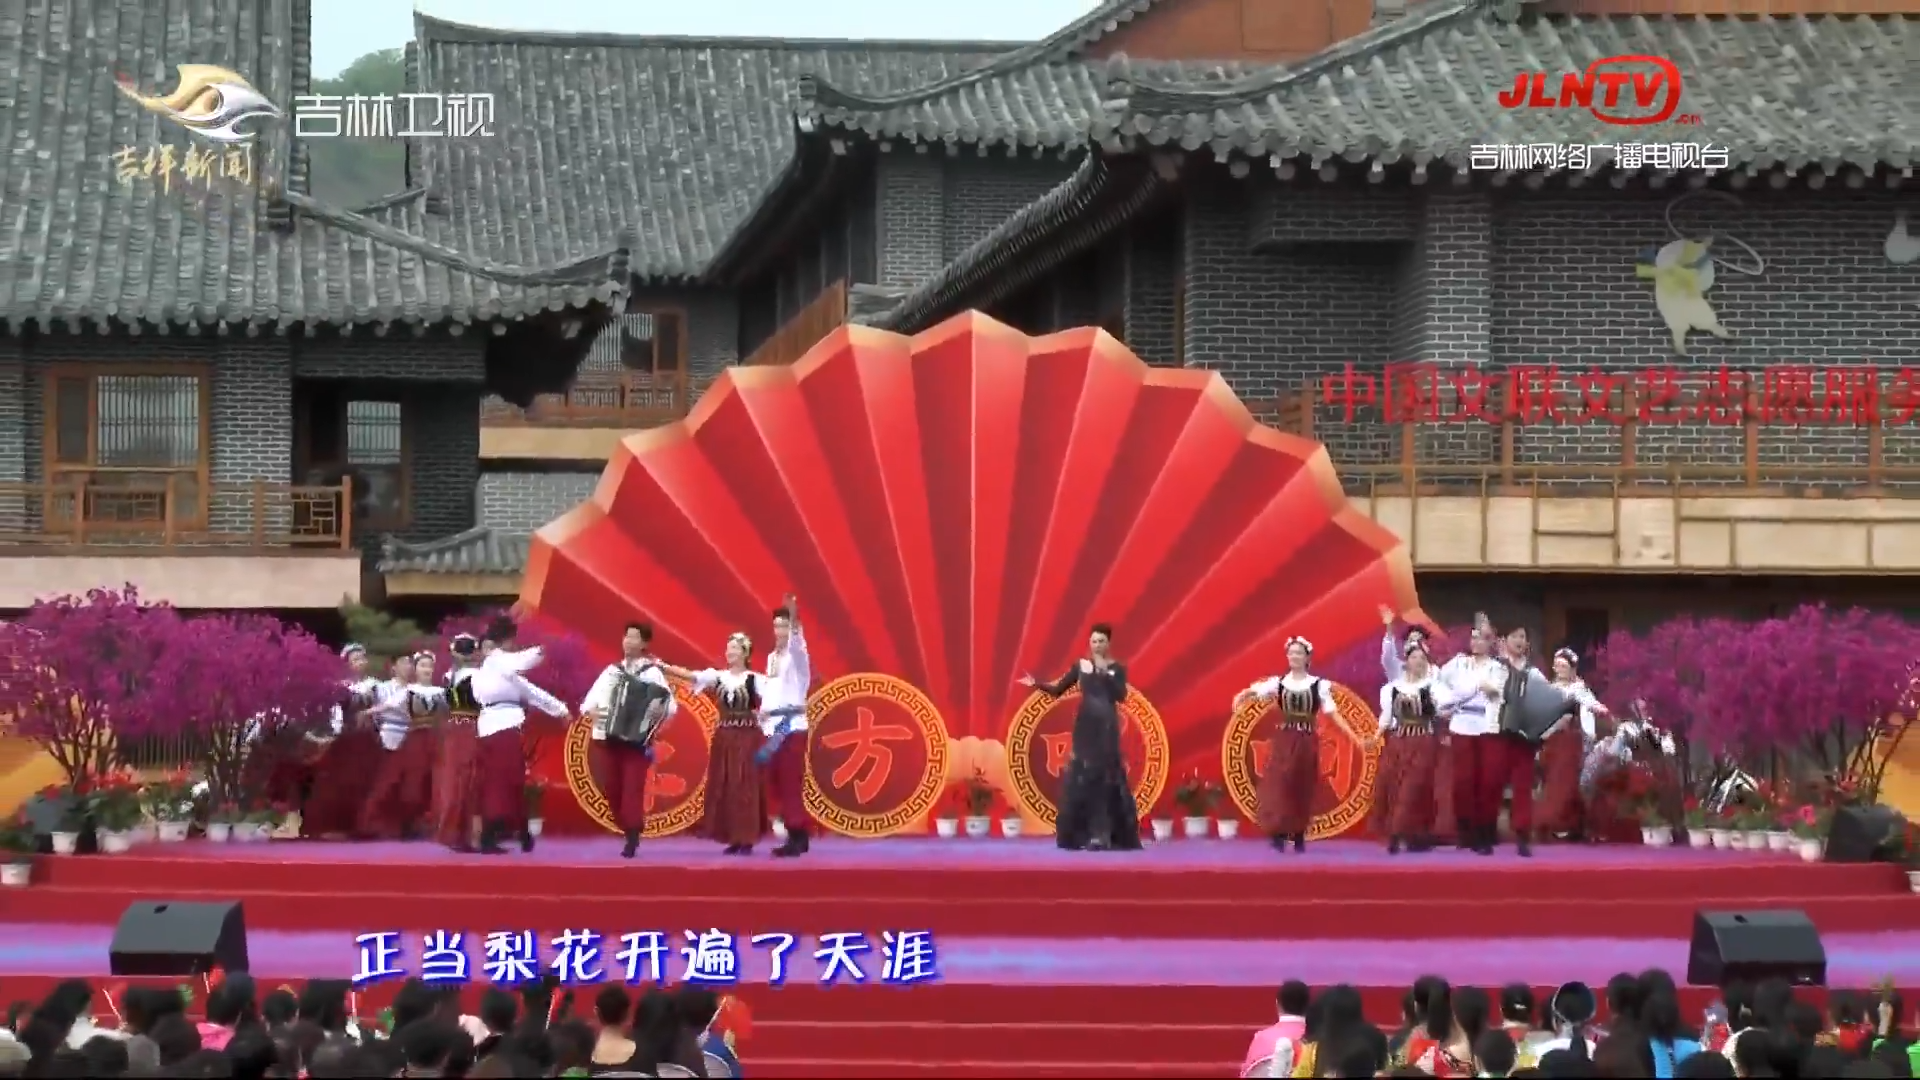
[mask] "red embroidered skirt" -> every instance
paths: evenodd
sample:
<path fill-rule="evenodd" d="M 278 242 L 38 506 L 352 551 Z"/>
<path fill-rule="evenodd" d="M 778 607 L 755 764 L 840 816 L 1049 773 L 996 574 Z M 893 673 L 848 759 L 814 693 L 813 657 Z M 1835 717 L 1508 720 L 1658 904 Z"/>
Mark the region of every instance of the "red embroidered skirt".
<path fill-rule="evenodd" d="M 1259 780 L 1258 825 L 1269 834 L 1289 835 L 1306 833 L 1310 828 L 1320 775 L 1318 738 L 1311 726 L 1278 725 L 1268 739 L 1270 750 L 1267 773 Z"/>
<path fill-rule="evenodd" d="M 698 834 L 705 838 L 728 845 L 755 844 L 768 830 L 768 816 L 764 796 L 763 778 L 755 757 L 764 740 L 757 722 L 743 723 L 723 721 L 712 737 L 704 797 L 704 818 Z"/>

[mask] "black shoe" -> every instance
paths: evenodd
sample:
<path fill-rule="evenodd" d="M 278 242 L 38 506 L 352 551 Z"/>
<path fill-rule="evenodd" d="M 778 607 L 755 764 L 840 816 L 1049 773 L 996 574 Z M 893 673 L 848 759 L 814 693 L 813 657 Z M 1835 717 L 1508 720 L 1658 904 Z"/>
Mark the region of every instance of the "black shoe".
<path fill-rule="evenodd" d="M 800 853 L 805 854 L 810 853 L 811 846 L 810 835 L 810 831 L 803 829 L 798 832 L 800 843 Z"/>
<path fill-rule="evenodd" d="M 624 833 L 624 842 L 621 857 L 627 859 L 635 858 L 640 837 L 639 830 L 629 830 Z"/>
<path fill-rule="evenodd" d="M 505 830 L 504 826 L 496 821 L 483 824 L 477 848 L 478 853 L 485 855 L 497 855 L 506 854 L 506 849 L 500 844 L 501 837 Z"/>
<path fill-rule="evenodd" d="M 523 827 L 520 833 L 519 843 L 520 849 L 523 853 L 530 853 L 534 851 L 536 844 L 536 839 L 533 833 L 528 829 Z"/>
<path fill-rule="evenodd" d="M 1415 838 L 1407 843 L 1406 851 L 1416 854 L 1430 852 L 1436 847 L 1436 842 L 1433 837 L 1424 835 Z"/>
<path fill-rule="evenodd" d="M 1475 850 L 1479 845 L 1479 831 L 1477 827 L 1461 823 L 1456 825 L 1456 846 L 1459 850 L 1468 851 Z"/>
<path fill-rule="evenodd" d="M 1307 841 L 1305 833 L 1296 833 L 1293 837 L 1293 850 L 1297 853 L 1304 853 Z"/>
<path fill-rule="evenodd" d="M 723 855 L 739 856 L 750 855 L 753 850 L 752 845 L 742 844 L 734 844 L 726 847 L 723 851 Z"/>
<path fill-rule="evenodd" d="M 807 835 L 804 829 L 789 829 L 787 841 L 771 853 L 777 858 L 795 858 L 807 852 Z"/>
<path fill-rule="evenodd" d="M 1270 841 L 1271 846 L 1277 851 L 1281 852 L 1285 852 L 1287 848 L 1289 837 L 1285 834 L 1276 833 L 1271 836 Z"/>
<path fill-rule="evenodd" d="M 1518 834 L 1515 840 L 1515 850 L 1517 855 L 1524 858 L 1529 858 L 1533 855 L 1528 837 L 1524 834 Z"/>
<path fill-rule="evenodd" d="M 1390 836 L 1386 850 L 1389 855 L 1396 855 L 1400 853 L 1402 849 L 1400 836 Z"/>

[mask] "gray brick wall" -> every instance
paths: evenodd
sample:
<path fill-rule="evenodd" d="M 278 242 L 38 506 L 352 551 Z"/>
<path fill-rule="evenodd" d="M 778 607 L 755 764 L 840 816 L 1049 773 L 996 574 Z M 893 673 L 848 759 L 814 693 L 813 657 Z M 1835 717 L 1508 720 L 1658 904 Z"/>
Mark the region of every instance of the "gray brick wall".
<path fill-rule="evenodd" d="M 1415 206 L 1406 189 L 1381 185 L 1358 187 L 1331 187 L 1308 181 L 1284 184 L 1263 179 L 1252 182 L 1252 203 L 1248 217 L 1249 239 L 1256 250 L 1300 244 L 1406 241 L 1413 239 L 1416 226 Z"/>
<path fill-rule="evenodd" d="M 1068 176 L 1073 166 L 1061 160 L 946 154 L 922 144 L 913 147 L 898 144 L 879 155 L 876 166 L 878 267 L 879 285 L 912 288 L 928 280 L 948 262 Z"/>
<path fill-rule="evenodd" d="M 476 521 L 475 502 L 480 473 L 479 456 L 479 409 L 481 387 L 447 384 L 408 393 L 402 402 L 409 426 L 412 512 L 408 528 L 400 534 L 406 540 L 417 542 L 441 538 L 473 527 Z"/>
<path fill-rule="evenodd" d="M 1179 237 L 1177 231 L 1132 236 L 1125 250 L 1125 294 L 1124 327 L 1127 344 L 1142 360 L 1154 365 L 1171 366 L 1178 362 L 1176 299 Z"/>
<path fill-rule="evenodd" d="M 973 155 L 942 156 L 943 198 L 940 210 L 942 263 L 953 260 L 1016 213 L 1065 180 L 1074 166 L 1057 158 L 1010 158 L 997 153 L 984 157 Z"/>
<path fill-rule="evenodd" d="M 556 473 L 490 472 L 480 476 L 478 492 L 478 520 L 481 525 L 502 530 L 529 531 L 540 528 L 591 497 L 599 479 L 599 473 Z"/>

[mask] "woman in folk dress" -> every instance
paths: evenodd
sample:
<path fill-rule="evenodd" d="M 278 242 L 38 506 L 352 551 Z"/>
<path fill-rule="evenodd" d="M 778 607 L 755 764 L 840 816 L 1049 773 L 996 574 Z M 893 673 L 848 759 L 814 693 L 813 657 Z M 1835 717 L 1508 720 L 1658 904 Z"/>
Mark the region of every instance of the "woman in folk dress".
<path fill-rule="evenodd" d="M 1388 853 L 1398 854 L 1404 843 L 1410 852 L 1425 852 L 1435 847 L 1436 787 L 1441 744 L 1440 709 L 1435 693 L 1433 675 L 1423 643 L 1413 642 L 1406 646 L 1401 677 L 1382 687 L 1380 717 L 1386 740 L 1379 766 L 1369 824 L 1376 836 L 1388 837 Z"/>
<path fill-rule="evenodd" d="M 1546 831 L 1574 843 L 1586 840 L 1589 824 L 1580 785 L 1581 772 L 1588 753 L 1597 738 L 1597 717 L 1607 717 L 1609 709 L 1595 698 L 1578 673 L 1579 655 L 1569 648 L 1558 649 L 1553 658 L 1553 683 L 1578 705 L 1576 714 L 1562 720 L 1546 734 L 1540 756 L 1543 782 L 1540 822 Z"/>
<path fill-rule="evenodd" d="M 1235 710 L 1254 700 L 1277 702 L 1279 714 L 1270 738 L 1267 771 L 1259 780 L 1258 822 L 1276 850 L 1284 850 L 1290 841 L 1295 851 L 1303 853 L 1320 779 L 1320 767 L 1317 728 L 1318 717 L 1324 716 L 1357 743 L 1369 745 L 1349 728 L 1335 707 L 1330 683 L 1309 673 L 1313 647 L 1305 638 L 1295 636 L 1286 640 L 1287 674 L 1260 680 L 1236 696 L 1233 706 Z"/>
<path fill-rule="evenodd" d="M 745 633 L 733 633 L 725 644 L 725 669 L 690 670 L 661 663 L 661 670 L 671 677 L 689 681 L 694 691 L 711 695 L 721 715 L 711 742 L 704 799 L 705 811 L 699 835 L 724 845 L 724 855 L 748 856 L 769 827 L 763 780 L 756 756 L 763 743 L 761 677 L 751 671 L 752 641 Z"/>

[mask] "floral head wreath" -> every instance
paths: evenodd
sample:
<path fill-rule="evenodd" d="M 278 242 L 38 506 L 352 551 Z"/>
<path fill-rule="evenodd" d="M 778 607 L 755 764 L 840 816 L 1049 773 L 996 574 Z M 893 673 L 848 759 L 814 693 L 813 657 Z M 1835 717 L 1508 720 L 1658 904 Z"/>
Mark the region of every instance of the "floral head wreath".
<path fill-rule="evenodd" d="M 736 632 L 730 635 L 727 642 L 729 646 L 738 645 L 746 656 L 750 657 L 753 651 L 751 638 L 743 632 Z"/>
<path fill-rule="evenodd" d="M 1430 656 L 1423 637 L 1415 638 L 1410 637 L 1403 649 L 1403 655 L 1410 657 L 1416 653 L 1425 656 Z"/>
<path fill-rule="evenodd" d="M 339 654 L 344 659 L 350 659 L 356 655 L 365 655 L 367 651 L 365 647 L 358 643 L 348 643 L 341 648 Z"/>
<path fill-rule="evenodd" d="M 422 650 L 411 655 L 410 659 L 417 663 L 422 661 L 431 662 L 437 659 L 434 653 L 430 651 Z"/>
<path fill-rule="evenodd" d="M 1290 636 L 1285 643 L 1285 649 L 1290 650 L 1296 646 L 1300 647 L 1310 658 L 1314 651 L 1314 646 L 1309 640 L 1301 636 Z"/>
<path fill-rule="evenodd" d="M 1565 659 L 1570 666 L 1578 667 L 1580 659 L 1578 654 L 1570 648 L 1560 648 L 1554 654 L 1554 659 Z"/>

